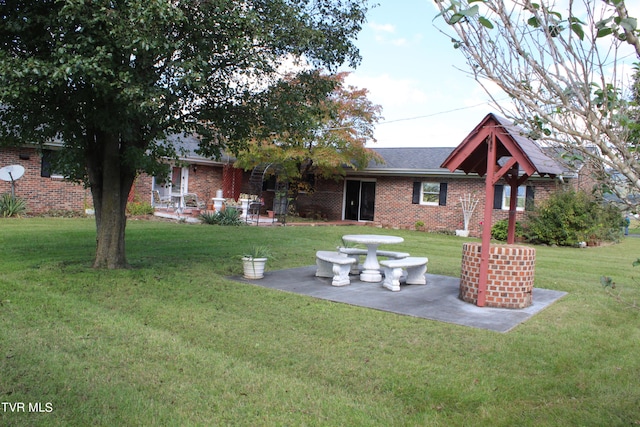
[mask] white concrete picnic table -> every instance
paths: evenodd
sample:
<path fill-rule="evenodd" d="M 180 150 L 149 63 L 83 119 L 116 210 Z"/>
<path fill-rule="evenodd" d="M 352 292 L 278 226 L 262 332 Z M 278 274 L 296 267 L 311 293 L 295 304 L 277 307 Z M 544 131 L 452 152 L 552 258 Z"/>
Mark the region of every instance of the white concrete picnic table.
<path fill-rule="evenodd" d="M 363 266 L 363 270 L 360 275 L 360 280 L 367 282 L 380 282 L 382 278 L 380 267 L 377 256 L 377 249 L 379 245 L 388 244 L 397 244 L 405 241 L 402 237 L 386 235 L 364 234 L 352 234 L 350 235 L 345 235 L 341 238 L 346 242 L 350 242 L 364 244 L 367 248 L 367 254 Z"/>

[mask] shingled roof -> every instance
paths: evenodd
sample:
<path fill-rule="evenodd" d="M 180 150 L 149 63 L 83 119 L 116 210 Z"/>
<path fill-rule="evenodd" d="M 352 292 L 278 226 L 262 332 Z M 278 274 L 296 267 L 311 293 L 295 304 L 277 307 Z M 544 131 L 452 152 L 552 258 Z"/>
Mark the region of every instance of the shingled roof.
<path fill-rule="evenodd" d="M 178 154 L 181 159 L 192 163 L 211 164 L 220 164 L 233 163 L 235 158 L 226 153 L 223 152 L 220 159 L 212 159 L 201 155 L 197 153 L 200 142 L 199 138 L 195 135 L 191 134 L 171 134 L 166 136 L 165 141 L 175 147 Z"/>
<path fill-rule="evenodd" d="M 495 138 L 497 143 L 496 149 L 496 160 L 507 157 L 515 159 L 520 166 L 520 170 L 531 176 L 535 173 L 541 176 L 547 175 L 552 176 L 561 175 L 565 170 L 559 163 L 545 154 L 535 141 L 527 137 L 524 130 L 505 119 L 494 114 L 488 114 L 451 153 L 442 165 L 451 171 L 461 170 L 468 174 L 473 173 L 483 176 L 487 173 L 487 138 Z"/>
<path fill-rule="evenodd" d="M 453 150 L 453 147 L 405 147 L 403 148 L 373 148 L 385 161 L 381 164 L 371 161 L 364 172 L 374 174 L 396 174 L 400 175 L 405 174 L 428 173 L 450 173 L 448 170 L 440 167 L 442 163 Z"/>
<path fill-rule="evenodd" d="M 491 114 L 509 134 L 518 144 L 523 150 L 527 156 L 535 166 L 539 174 L 559 175 L 563 173 L 564 170 L 558 162 L 547 155 L 535 141 L 525 135 L 525 131 L 520 127 L 515 125 L 508 120 L 495 114 Z"/>

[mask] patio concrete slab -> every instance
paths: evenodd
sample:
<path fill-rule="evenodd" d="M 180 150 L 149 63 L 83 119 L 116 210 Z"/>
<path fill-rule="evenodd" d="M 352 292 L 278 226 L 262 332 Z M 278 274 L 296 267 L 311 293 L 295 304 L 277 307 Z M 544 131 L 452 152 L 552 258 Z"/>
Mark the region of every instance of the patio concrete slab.
<path fill-rule="evenodd" d="M 566 292 L 538 288 L 534 288 L 532 296 L 533 304 L 525 309 L 509 309 L 480 307 L 464 302 L 458 298 L 459 286 L 459 278 L 426 274 L 427 285 L 411 285 L 401 284 L 401 292 L 392 292 L 382 287 L 382 283 L 373 283 L 361 282 L 357 276 L 351 276 L 351 284 L 343 287 L 331 286 L 331 278 L 315 277 L 316 266 L 309 266 L 285 270 L 267 271 L 264 278 L 259 280 L 249 280 L 236 276 L 230 279 L 268 288 L 300 294 L 322 299 L 427 319 L 501 332 L 507 332 L 564 296 Z"/>

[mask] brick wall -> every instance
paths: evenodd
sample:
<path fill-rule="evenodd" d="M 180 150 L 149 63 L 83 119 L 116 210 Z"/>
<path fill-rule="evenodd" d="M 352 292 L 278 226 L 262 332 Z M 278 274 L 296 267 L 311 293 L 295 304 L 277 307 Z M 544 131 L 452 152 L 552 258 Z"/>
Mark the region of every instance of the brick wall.
<path fill-rule="evenodd" d="M 470 236 L 481 236 L 485 204 L 484 189 L 484 179 L 478 177 L 450 178 L 397 177 L 378 179 L 376 189 L 376 209 L 374 223 L 384 227 L 413 229 L 420 220 L 424 225 L 424 230 L 431 231 L 452 231 L 458 229 L 463 229 L 464 225 L 462 209 L 460 203 L 460 199 L 469 193 L 478 198 L 479 202 L 469 223 Z M 413 183 L 417 181 L 430 181 L 447 184 L 446 205 L 438 206 L 412 204 Z M 534 203 L 545 199 L 558 187 L 554 180 L 534 181 L 526 183 L 534 188 L 535 196 Z M 492 223 L 508 217 L 508 211 L 493 208 L 493 216 Z M 525 212 L 517 212 L 517 220 L 522 220 Z"/>
<path fill-rule="evenodd" d="M 25 168 L 25 175 L 15 182 L 15 195 L 25 200 L 28 214 L 39 214 L 56 210 L 84 212 L 85 205 L 92 206 L 92 201 L 90 191 L 81 185 L 75 184 L 60 178 L 47 178 L 41 177 L 41 155 L 33 148 L 3 148 L 0 152 L 0 166 L 19 164 Z M 11 192 L 11 182 L 0 181 L 0 194 Z"/>
<path fill-rule="evenodd" d="M 424 229 L 429 231 L 462 229 L 462 210 L 456 207 L 458 196 L 467 192 L 472 192 L 478 189 L 471 180 L 459 180 L 454 183 L 449 179 L 434 179 L 433 182 L 441 183 L 445 181 L 448 185 L 446 206 L 429 206 L 412 203 L 414 181 L 426 181 L 426 178 L 398 177 L 378 179 L 376 187 L 376 203 L 374 223 L 385 227 L 414 229 L 418 221 L 423 221 Z M 477 208 L 470 226 L 479 222 L 476 217 L 479 213 Z"/>
<path fill-rule="evenodd" d="M 459 178 L 392 177 L 380 177 L 376 178 L 375 210 L 372 225 L 388 228 L 414 229 L 419 221 L 424 222 L 423 231 L 452 231 L 463 228 L 463 215 L 459 199 L 471 193 L 480 200 L 469 223 L 470 235 L 481 236 L 485 202 L 484 191 L 484 179 L 476 176 Z M 316 186 L 317 190 L 312 195 L 300 195 L 298 202 L 299 212 L 319 210 L 330 220 L 341 220 L 343 216 L 343 197 L 344 181 L 339 182 L 323 180 L 319 180 Z M 447 183 L 446 205 L 442 206 L 412 204 L 413 183 L 417 181 L 432 181 L 438 183 Z M 559 184 L 554 180 L 530 180 L 525 184 L 533 187 L 535 193 L 534 204 L 549 197 L 550 193 L 558 189 Z M 493 209 L 493 222 L 507 218 L 509 212 L 499 209 Z M 349 179 L 371 179 L 371 177 L 350 176 Z M 522 220 L 525 212 L 517 212 L 517 219 Z"/>
<path fill-rule="evenodd" d="M 372 225 L 393 228 L 414 229 L 418 220 L 424 223 L 423 230 L 430 231 L 446 230 L 451 231 L 463 228 L 463 217 L 459 199 L 469 193 L 479 196 L 480 201 L 469 224 L 471 236 L 480 236 L 484 204 L 484 180 L 476 176 L 459 178 L 391 177 L 375 177 L 376 187 L 374 219 Z M 37 214 L 55 210 L 70 210 L 80 212 L 92 205 L 91 193 L 81 185 L 75 184 L 60 178 L 44 178 L 40 176 L 41 156 L 34 148 L 5 148 L 0 151 L 0 166 L 19 164 L 25 167 L 25 176 L 16 182 L 16 195 L 26 200 L 28 212 Z M 299 212 L 304 215 L 320 215 L 329 220 L 343 220 L 344 180 L 317 180 L 315 193 L 309 194 L 300 194 L 297 203 Z M 201 200 L 209 203 L 217 190 L 223 188 L 223 167 L 215 165 L 191 165 L 189 173 L 189 192 L 196 193 Z M 431 206 L 412 204 L 413 182 L 426 180 L 448 183 L 446 206 Z M 142 173 L 135 182 L 131 196 L 141 201 L 151 201 L 152 178 Z M 544 200 L 558 186 L 554 180 L 531 180 L 526 184 L 535 187 L 535 201 Z M 264 191 L 265 209 L 271 209 L 274 191 Z M 507 211 L 493 210 L 493 222 L 507 217 Z M 242 192 L 249 192 L 248 183 L 249 173 L 243 173 Z M 11 184 L 0 180 L 0 193 L 10 192 Z M 349 179 L 373 179 L 369 176 L 350 176 Z M 523 213 L 518 212 L 518 218 L 522 219 Z"/>
<path fill-rule="evenodd" d="M 535 248 L 523 246 L 509 245 L 491 245 L 489 259 L 487 282 L 485 297 L 485 306 L 505 308 L 524 308 L 532 305 L 532 293 L 534 282 L 535 258 Z M 473 304 L 477 304 L 480 272 L 481 254 L 481 243 L 463 243 L 463 254 L 461 267 L 460 298 L 465 301 Z"/>
<path fill-rule="evenodd" d="M 310 194 L 300 194 L 297 201 L 298 212 L 303 216 L 310 216 L 318 214 L 331 221 L 341 220 L 343 216 L 343 201 L 344 181 L 326 180 L 318 179 L 315 191 Z"/>
<path fill-rule="evenodd" d="M 216 196 L 216 191 L 223 188 L 223 170 L 221 166 L 203 165 L 191 165 L 189 171 L 189 178 L 188 187 L 189 193 L 194 193 L 198 195 L 199 200 L 206 203 L 207 205 L 212 204 L 212 198 Z"/>
<path fill-rule="evenodd" d="M 9 165 L 18 164 L 25 168 L 25 175 L 15 182 L 15 195 L 25 200 L 28 214 L 41 214 L 53 211 L 72 211 L 82 213 L 88 207 L 93 207 L 91 192 L 82 185 L 76 184 L 59 177 L 41 177 L 42 156 L 35 148 L 2 148 L 0 152 L 0 167 Z M 196 193 L 201 200 L 209 203 L 218 189 L 222 189 L 222 167 L 209 165 L 191 165 L 189 173 L 189 192 Z M 152 176 L 140 173 L 135 182 L 129 197 L 142 202 L 152 202 Z M 0 181 L 0 194 L 11 192 L 11 182 Z"/>
<path fill-rule="evenodd" d="M 142 202 L 152 203 L 152 197 L 151 190 L 152 192 L 153 179 L 151 176 L 144 174 L 139 174 L 134 183 L 130 195 L 130 200 L 134 200 Z"/>

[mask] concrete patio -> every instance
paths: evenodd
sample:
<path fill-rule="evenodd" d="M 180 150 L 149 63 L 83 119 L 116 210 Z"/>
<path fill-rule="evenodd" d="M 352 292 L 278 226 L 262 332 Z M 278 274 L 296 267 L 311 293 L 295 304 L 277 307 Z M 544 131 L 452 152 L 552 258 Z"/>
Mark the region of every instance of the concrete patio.
<path fill-rule="evenodd" d="M 464 302 L 458 298 L 460 280 L 456 278 L 430 274 L 426 274 L 427 285 L 402 285 L 400 292 L 392 292 L 382 287 L 381 283 L 371 283 L 361 282 L 357 276 L 351 276 L 351 285 L 343 287 L 331 286 L 331 278 L 315 277 L 316 266 L 308 266 L 285 270 L 267 271 L 264 278 L 259 280 L 249 280 L 236 276 L 230 279 L 268 288 L 305 295 L 326 300 L 427 319 L 500 332 L 507 332 L 566 295 L 565 292 L 537 288 L 533 288 L 532 305 L 523 309 L 511 309 L 480 307 Z"/>

